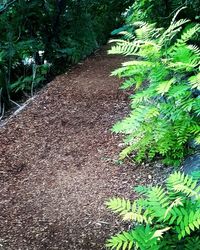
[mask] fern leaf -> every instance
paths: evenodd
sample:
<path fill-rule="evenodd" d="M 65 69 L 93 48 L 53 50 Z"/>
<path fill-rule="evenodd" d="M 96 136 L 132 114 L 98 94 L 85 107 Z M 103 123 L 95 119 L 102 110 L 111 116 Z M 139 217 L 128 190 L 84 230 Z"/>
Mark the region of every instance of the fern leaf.
<path fill-rule="evenodd" d="M 192 87 L 192 88 L 196 88 L 200 90 L 200 73 L 198 73 L 198 74 L 189 78 L 189 81 Z"/>
<path fill-rule="evenodd" d="M 194 45 L 188 45 L 187 47 L 198 57 L 200 57 L 200 48 L 198 46 Z"/>
<path fill-rule="evenodd" d="M 184 44 L 186 44 L 186 42 L 188 42 L 194 35 L 200 31 L 200 25 L 198 24 L 196 25 L 184 32 L 182 33 L 184 34 L 182 34 L 180 39 L 177 39 L 177 41 L 175 45 L 176 46 L 180 46 Z"/>
<path fill-rule="evenodd" d="M 200 212 L 199 208 L 198 210 L 194 212 L 195 211 L 190 211 L 190 213 L 188 216 L 188 212 L 182 208 L 182 210 L 184 214 L 183 220 L 181 221 L 180 226 L 181 230 L 178 236 L 179 240 L 180 239 L 184 237 L 188 234 L 189 236 L 191 233 L 191 232 L 196 230 L 196 228 L 199 229 L 200 225 Z"/>
<path fill-rule="evenodd" d="M 200 195 L 199 193 L 195 191 L 195 187 L 197 186 L 197 181 L 193 182 L 194 186 L 189 187 L 184 185 L 185 184 L 178 183 L 180 184 L 175 184 L 174 186 L 174 190 L 177 192 L 181 192 L 190 197 L 194 196 L 196 199 L 200 199 Z"/>
<path fill-rule="evenodd" d="M 143 186 L 138 186 L 134 188 L 134 191 L 142 195 L 148 195 L 148 193 L 150 190 L 150 188 Z"/>
<path fill-rule="evenodd" d="M 163 95 L 168 92 L 172 84 L 175 83 L 176 80 L 173 78 L 167 81 L 162 82 L 158 85 L 157 90 L 158 93 L 162 95 Z"/>
<path fill-rule="evenodd" d="M 180 20 L 172 22 L 168 29 L 165 31 L 159 39 L 159 44 L 162 45 L 168 41 L 171 41 L 174 36 L 181 30 L 183 25 L 189 22 L 189 20 L 187 19 L 180 19 Z"/>
<path fill-rule="evenodd" d="M 149 217 L 146 211 L 145 216 L 143 212 L 142 214 L 142 207 L 140 206 L 135 202 L 132 203 L 128 200 L 118 198 L 115 198 L 111 199 L 106 203 L 107 207 L 113 211 L 113 212 L 118 213 L 124 218 L 122 219 L 126 221 L 128 220 L 135 221 L 139 223 L 143 223 L 144 222 L 148 224 L 151 223 L 152 220 L 150 216 Z"/>
<path fill-rule="evenodd" d="M 157 250 L 159 249 L 157 245 L 157 238 L 153 237 L 152 237 L 154 233 L 155 230 L 153 230 L 147 226 L 146 227 L 142 226 L 138 226 L 135 230 L 132 230 L 128 232 L 124 232 L 111 237 L 107 242 L 106 246 L 109 248 L 119 250 L 119 249 L 126 250 L 135 249 L 134 247 L 141 249 L 148 249 Z"/>
<path fill-rule="evenodd" d="M 180 193 L 180 192 L 189 197 L 190 197 L 194 196 L 197 200 L 198 199 L 200 198 L 200 194 L 198 193 L 197 186 L 197 180 L 193 180 L 193 178 L 188 176 L 188 175 L 181 174 L 180 172 L 176 172 L 172 174 L 171 174 L 169 178 L 167 180 L 168 189 L 171 190 L 175 191 L 176 193 Z"/>
<path fill-rule="evenodd" d="M 176 200 L 172 202 L 165 212 L 164 216 L 164 220 L 165 219 L 173 208 L 177 206 L 183 206 L 183 204 L 181 200 L 183 199 L 180 197 L 176 199 L 174 199 Z"/>
<path fill-rule="evenodd" d="M 150 207 L 154 210 L 152 211 L 153 216 L 162 218 L 164 215 L 166 210 L 166 206 L 167 208 L 169 204 L 169 200 L 164 189 L 160 187 L 152 187 L 152 188 L 148 193 L 148 200 Z"/>
<path fill-rule="evenodd" d="M 129 156 L 133 151 L 134 149 L 134 145 L 129 145 L 131 146 L 126 147 L 120 152 L 119 156 L 119 160 L 123 160 Z"/>
<path fill-rule="evenodd" d="M 153 38 L 157 36 L 160 31 L 160 28 L 159 31 L 155 28 L 155 24 L 150 24 L 142 22 L 137 22 L 133 24 L 136 26 L 140 26 L 140 28 L 136 29 L 135 34 L 136 32 L 137 37 L 139 40 L 143 40 L 147 41 L 152 39 Z"/>
<path fill-rule="evenodd" d="M 130 78 L 132 79 L 129 79 L 123 82 L 123 83 L 120 87 L 120 89 L 126 89 L 130 88 L 134 85 L 136 84 L 136 80 L 134 78 Z"/>
<path fill-rule="evenodd" d="M 194 69 L 195 68 L 199 65 L 199 61 L 195 60 L 196 61 L 191 61 L 187 63 L 183 62 L 175 62 L 175 63 L 173 62 L 169 63 L 167 67 L 172 70 L 175 71 L 181 71 L 192 72 Z"/>
<path fill-rule="evenodd" d="M 108 239 L 106 245 L 108 248 L 120 250 L 119 249 L 127 250 L 125 249 L 131 250 L 134 243 L 134 238 L 132 232 L 134 231 L 129 231 L 131 232 L 124 232 L 111 237 L 112 238 Z"/>
<path fill-rule="evenodd" d="M 113 198 L 111 199 L 107 202 L 106 203 L 107 207 L 113 211 L 113 212 L 123 214 L 127 213 L 127 212 L 131 211 L 131 204 L 129 200 L 122 199 L 118 198 Z"/>
<path fill-rule="evenodd" d="M 199 135 L 195 137 L 195 142 L 198 144 L 200 144 L 200 133 Z"/>
<path fill-rule="evenodd" d="M 132 41 L 127 41 L 121 40 L 117 39 L 119 40 L 113 40 L 110 42 L 117 42 L 115 46 L 111 46 L 113 47 L 108 51 L 108 54 L 119 54 L 128 56 L 131 55 L 138 55 L 138 51 L 141 44 L 141 41 L 139 41 L 135 40 L 131 42 Z"/>
<path fill-rule="evenodd" d="M 197 237 L 193 237 L 187 238 L 186 243 L 184 247 L 185 247 L 185 250 L 192 250 L 190 249 L 195 250 L 199 250 L 200 242 L 200 238 L 198 235 Z"/>
<path fill-rule="evenodd" d="M 165 232 L 170 230 L 171 228 L 170 227 L 166 227 L 166 228 L 158 230 L 157 229 L 152 237 L 153 238 L 161 238 Z"/>
<path fill-rule="evenodd" d="M 153 62 L 143 61 L 130 61 L 122 63 L 123 66 L 134 66 L 145 67 L 150 68 L 154 66 L 152 63 Z"/>

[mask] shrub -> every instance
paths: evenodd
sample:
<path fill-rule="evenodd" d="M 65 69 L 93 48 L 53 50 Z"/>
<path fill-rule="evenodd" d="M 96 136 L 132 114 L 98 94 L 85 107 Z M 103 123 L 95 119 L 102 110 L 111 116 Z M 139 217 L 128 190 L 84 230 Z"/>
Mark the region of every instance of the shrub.
<path fill-rule="evenodd" d="M 146 158 L 152 159 L 156 156 L 162 156 L 165 164 L 179 165 L 181 161 L 189 151 L 188 142 L 194 139 L 198 144 L 200 141 L 200 127 L 199 123 L 200 107 L 200 98 L 195 94 L 200 88 L 200 75 L 199 71 L 200 63 L 200 49 L 194 45 L 188 45 L 188 41 L 192 38 L 196 36 L 200 29 L 200 25 L 189 25 L 182 31 L 183 25 L 189 24 L 189 20 L 185 19 L 175 20 L 176 15 L 167 29 L 157 28 L 155 24 L 148 24 L 144 22 L 138 22 L 133 24 L 136 33 L 124 31 L 122 39 L 114 40 L 116 43 L 109 52 L 111 54 L 119 54 L 128 56 L 129 61 L 123 63 L 121 68 L 115 70 L 112 74 L 126 79 L 120 89 L 134 89 L 135 94 L 131 96 L 131 111 L 128 117 L 114 125 L 113 132 L 126 134 L 124 141 L 126 148 L 121 152 L 120 157 L 122 159 L 132 154 L 137 154 L 134 158 L 139 162 Z"/>
<path fill-rule="evenodd" d="M 166 249 L 188 249 L 198 250 L 200 245 L 199 229 L 200 225 L 200 186 L 197 185 L 197 180 L 179 172 L 175 172 L 169 176 L 166 182 L 166 187 L 161 187 L 157 186 L 148 188 L 140 186 L 134 190 L 143 196 L 134 202 L 119 198 L 112 198 L 107 203 L 107 207 L 116 213 L 120 214 L 125 221 L 131 221 L 131 228 L 128 232 L 123 232 L 111 237 L 106 244 L 108 248 L 120 250 L 133 249 L 151 250 Z"/>

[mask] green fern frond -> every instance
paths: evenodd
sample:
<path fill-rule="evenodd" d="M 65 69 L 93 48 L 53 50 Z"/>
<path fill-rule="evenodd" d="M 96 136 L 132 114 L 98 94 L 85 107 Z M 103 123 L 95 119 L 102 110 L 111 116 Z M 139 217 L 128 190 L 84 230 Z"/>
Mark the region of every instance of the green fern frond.
<path fill-rule="evenodd" d="M 134 78 L 130 78 L 130 79 L 124 81 L 122 85 L 121 84 L 120 89 L 123 89 L 121 90 L 131 88 L 132 86 L 136 84 L 136 82 Z"/>
<path fill-rule="evenodd" d="M 113 211 L 113 212 L 118 213 L 123 217 L 123 220 L 128 220 L 135 221 L 139 223 L 143 223 L 144 222 L 148 224 L 149 223 L 151 223 L 152 219 L 149 215 L 147 211 L 144 214 L 141 206 L 140 206 L 135 202 L 132 203 L 128 200 L 118 198 L 114 198 L 112 199 L 111 199 L 106 203 L 107 207 Z"/>
<path fill-rule="evenodd" d="M 161 55 L 161 47 L 156 45 L 155 43 L 151 42 L 145 42 L 144 44 L 140 46 L 140 50 L 138 52 L 138 56 L 141 58 L 153 61 L 154 60 L 159 60 Z"/>
<path fill-rule="evenodd" d="M 169 205 L 169 199 L 164 189 L 160 187 L 152 187 L 152 188 L 148 193 L 148 199 L 149 205 L 153 210 L 152 212 L 153 216 L 162 218 L 164 215 L 166 211 L 166 207 L 170 206 Z"/>
<path fill-rule="evenodd" d="M 200 48 L 198 46 L 194 45 L 189 45 L 186 47 L 190 49 L 188 50 L 190 50 L 198 57 L 200 57 Z"/>
<path fill-rule="evenodd" d="M 199 195 L 198 191 L 195 190 L 197 184 L 198 183 L 194 181 L 192 185 L 190 186 L 192 187 L 185 186 L 184 184 L 180 184 L 180 183 L 175 185 L 174 188 L 175 191 L 177 192 L 181 192 L 186 195 L 190 197 L 195 197 L 196 199 L 200 199 L 200 193 Z"/>
<path fill-rule="evenodd" d="M 130 231 L 122 233 L 112 237 L 107 241 L 107 246 L 112 249 L 145 249 L 175 249 L 178 245 L 182 249 L 191 249 L 190 247 L 194 245 L 194 249 L 198 249 L 199 245 L 199 239 L 198 235 L 200 228 L 200 199 L 194 196 L 192 190 L 200 194 L 200 186 L 197 186 L 197 182 L 191 177 L 181 173 L 182 172 L 175 172 L 168 177 L 167 182 L 167 188 L 157 187 L 139 187 L 135 189 L 142 195 L 144 195 L 144 199 L 139 199 L 134 202 L 128 202 L 123 199 L 117 200 L 113 200 L 113 206 L 114 211 L 121 212 L 123 216 L 127 216 L 127 218 L 135 221 L 136 223 L 130 224 L 134 229 Z M 138 215 L 148 218 L 151 218 L 151 223 L 144 219 L 141 219 Z M 185 193 L 185 187 L 191 189 L 188 197 L 187 190 Z M 181 184 L 184 186 L 184 189 L 178 187 L 176 186 Z M 196 179 L 198 180 L 199 172 Z"/>
<path fill-rule="evenodd" d="M 148 70 L 149 72 L 149 68 L 145 67 L 145 69 L 143 65 L 138 63 L 137 65 L 133 66 L 124 66 L 120 68 L 113 71 L 111 75 L 111 76 L 126 77 L 126 78 L 130 76 L 131 77 L 139 75 L 143 77 L 141 78 L 145 78 L 145 70 L 147 74 Z M 141 73 L 141 72 L 143 72 L 142 76 Z"/>
<path fill-rule="evenodd" d="M 185 250 L 199 250 L 200 242 L 200 238 L 198 235 L 197 237 L 193 237 L 187 238 L 186 242 L 184 248 L 185 246 Z"/>
<path fill-rule="evenodd" d="M 200 99 L 199 98 L 195 98 L 195 99 L 193 103 L 193 109 L 194 113 L 198 118 L 200 115 Z"/>
<path fill-rule="evenodd" d="M 133 40 L 135 41 L 129 41 L 121 40 L 117 39 L 119 40 L 113 40 L 110 42 L 116 42 L 116 45 L 111 48 L 108 52 L 108 54 L 119 54 L 128 56 L 132 55 L 136 55 L 137 57 L 138 53 L 141 43 L 141 41 Z"/>
<path fill-rule="evenodd" d="M 154 68 L 152 68 L 149 74 L 150 81 L 152 84 L 156 84 L 161 82 L 165 79 L 168 78 L 169 72 L 165 65 L 166 64 L 154 63 Z"/>
<path fill-rule="evenodd" d="M 143 104 L 144 102 L 147 103 L 149 102 L 156 92 L 156 91 L 155 87 L 151 87 L 149 88 L 144 90 L 140 92 L 137 92 L 135 95 L 131 96 L 132 101 L 131 102 L 131 106 L 133 109 L 139 105 L 139 104 Z"/>
<path fill-rule="evenodd" d="M 141 223 L 145 222 L 146 224 L 150 224 L 152 220 L 150 219 L 152 218 L 148 218 L 144 215 L 138 214 L 140 213 L 133 212 L 129 212 L 125 214 L 124 213 L 123 220 L 126 221 L 136 221 L 137 223 Z"/>
<path fill-rule="evenodd" d="M 169 63 L 167 67 L 172 70 L 175 71 L 181 71 L 192 72 L 194 69 L 195 68 L 199 65 L 199 61 L 195 59 L 196 60 L 191 61 L 187 63 L 188 62 L 184 63 L 186 62 L 173 62 Z"/>
<path fill-rule="evenodd" d="M 122 31 L 117 34 L 122 35 L 123 35 L 123 36 L 125 40 L 130 40 L 128 41 L 133 40 L 135 39 L 135 35 L 134 35 L 130 32 L 126 31 Z"/>
<path fill-rule="evenodd" d="M 196 231 L 195 230 L 200 228 L 200 210 L 194 211 L 188 211 L 183 208 L 180 209 L 183 215 L 183 217 L 180 223 L 180 224 L 179 228 L 177 225 L 176 229 L 178 233 L 178 238 L 181 239 L 187 235 L 190 235 L 192 231 Z"/>
<path fill-rule="evenodd" d="M 120 234 L 116 234 L 116 235 L 111 237 L 111 238 L 107 240 L 106 246 L 109 248 L 119 250 L 121 249 L 124 250 L 128 249 L 129 250 L 133 249 L 134 244 L 135 245 L 134 241 L 135 241 L 133 234 L 133 230 L 128 232 L 123 232 Z"/>
<path fill-rule="evenodd" d="M 192 88 L 196 88 L 200 90 L 200 73 L 198 73 L 198 74 L 189 78 L 189 81 L 192 87 Z"/>
<path fill-rule="evenodd" d="M 179 206 L 183 206 L 182 199 L 183 198 L 179 197 L 175 199 L 170 205 L 165 212 L 164 219 L 166 218 L 173 208 Z"/>
<path fill-rule="evenodd" d="M 128 200 L 117 198 L 114 198 L 110 199 L 110 200 L 106 202 L 107 207 L 112 210 L 112 211 L 116 213 L 123 214 L 128 212 L 131 211 L 132 205 L 130 201 Z"/>
<path fill-rule="evenodd" d="M 167 94 L 169 101 L 172 98 L 180 99 L 180 97 L 181 97 L 186 93 L 187 93 L 189 89 L 189 85 L 184 83 L 176 85 L 171 86 L 171 87 L 168 92 L 168 96 Z"/>
<path fill-rule="evenodd" d="M 119 156 L 119 160 L 123 160 L 129 156 L 133 151 L 134 149 L 134 145 L 131 145 L 126 147 L 120 152 Z"/>
<path fill-rule="evenodd" d="M 195 35 L 200 31 L 200 25 L 198 24 L 190 28 L 182 34 L 180 39 L 177 39 L 177 41 L 174 46 L 176 47 L 184 45 Z"/>
<path fill-rule="evenodd" d="M 154 66 L 152 62 L 146 61 L 140 61 L 134 60 L 136 61 L 130 61 L 122 63 L 122 66 L 126 66 L 124 67 L 129 66 L 142 67 L 143 69 L 143 67 L 151 69 L 149 68 L 152 68 Z"/>
<path fill-rule="evenodd" d="M 158 33 L 157 29 L 155 28 L 155 24 L 141 23 L 140 21 L 140 28 L 136 29 L 135 31 L 136 35 L 139 40 L 143 40 L 147 41 L 150 40 L 155 37 Z M 133 25 L 138 26 L 139 23 L 137 22 Z"/>
<path fill-rule="evenodd" d="M 141 122 L 143 122 L 149 120 L 153 117 L 157 117 L 159 114 L 159 110 L 155 107 L 153 105 L 145 106 L 140 105 L 139 107 L 136 107 L 134 111 L 133 110 L 129 117 L 127 117 L 123 120 L 122 121 L 115 124 L 112 129 L 112 132 L 118 133 L 120 132 L 124 133 L 129 134 L 133 132 L 140 126 Z"/>
<path fill-rule="evenodd" d="M 136 75 L 135 74 L 134 78 L 132 77 L 124 81 L 120 87 L 120 89 L 128 89 L 132 87 L 133 86 L 135 86 L 135 89 L 138 90 L 142 84 L 144 80 L 145 76 L 143 75 L 138 75 L 140 74 Z"/>
<path fill-rule="evenodd" d="M 171 41 L 174 36 L 181 30 L 183 25 L 189 22 L 189 20 L 187 19 L 180 19 L 180 20 L 172 22 L 168 29 L 163 33 L 159 39 L 159 44 L 162 45 L 168 41 Z"/>
<path fill-rule="evenodd" d="M 143 195 L 147 196 L 149 191 L 150 191 L 150 187 L 142 186 L 136 186 L 138 187 L 134 187 L 134 191 L 142 195 Z"/>
<path fill-rule="evenodd" d="M 158 85 L 157 90 L 158 93 L 162 95 L 163 95 L 168 92 L 172 84 L 174 84 L 176 80 L 177 79 L 173 78 L 167 81 L 162 82 Z"/>
<path fill-rule="evenodd" d="M 197 185 L 197 180 L 193 180 L 193 178 L 187 175 L 182 174 L 179 172 L 175 172 L 174 174 L 170 175 L 171 176 L 167 179 L 167 183 L 169 190 L 171 190 L 176 193 L 180 193 L 180 192 L 189 197 L 195 197 L 196 199 L 200 199 L 199 187 Z"/>
<path fill-rule="evenodd" d="M 163 237 L 163 234 L 171 229 L 170 227 L 166 227 L 166 228 L 158 230 L 156 230 L 153 236 L 152 237 L 152 238 L 156 238 L 161 239 L 159 238 Z"/>
<path fill-rule="evenodd" d="M 159 248 L 157 244 L 157 238 L 153 237 L 154 233 L 154 229 L 153 232 L 150 227 L 146 226 L 147 227 L 142 226 L 138 226 L 135 230 L 132 230 L 128 232 L 124 232 L 111 237 L 107 242 L 106 246 L 109 248 L 118 250 L 122 250 L 139 249 L 145 249 L 158 250 Z"/>
<path fill-rule="evenodd" d="M 195 142 L 200 145 L 200 132 L 195 138 Z"/>
<path fill-rule="evenodd" d="M 145 249 L 158 250 L 157 240 L 158 239 L 153 237 L 154 233 L 148 226 L 144 227 L 145 226 L 139 226 L 134 230 L 132 230 L 128 232 L 124 232 L 111 237 L 107 242 L 106 246 L 109 248 L 118 250 L 122 249 L 120 250 L 140 249 Z"/>

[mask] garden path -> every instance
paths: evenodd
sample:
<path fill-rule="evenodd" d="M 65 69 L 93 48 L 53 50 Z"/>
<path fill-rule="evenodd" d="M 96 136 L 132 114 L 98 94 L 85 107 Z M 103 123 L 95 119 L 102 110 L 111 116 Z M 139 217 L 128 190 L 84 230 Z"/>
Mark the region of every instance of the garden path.
<path fill-rule="evenodd" d="M 71 249 L 81 250 L 104 249 L 105 239 L 111 234 L 119 230 L 119 222 L 105 207 L 105 201 L 110 197 L 117 195 L 125 197 L 130 197 L 132 193 L 132 186 L 152 181 L 145 167 L 141 167 L 139 172 L 130 167 L 117 165 L 115 160 L 119 151 L 120 138 L 111 134 L 110 129 L 113 123 L 123 117 L 127 110 L 126 96 L 118 92 L 119 80 L 109 76 L 111 71 L 120 65 L 123 59 L 119 57 L 108 56 L 105 48 L 76 66 L 67 73 L 57 77 L 43 89 L 29 105 L 15 117 L 9 120 L 7 124 L 0 129 L 0 221 L 0 249 L 10 250 Z"/>

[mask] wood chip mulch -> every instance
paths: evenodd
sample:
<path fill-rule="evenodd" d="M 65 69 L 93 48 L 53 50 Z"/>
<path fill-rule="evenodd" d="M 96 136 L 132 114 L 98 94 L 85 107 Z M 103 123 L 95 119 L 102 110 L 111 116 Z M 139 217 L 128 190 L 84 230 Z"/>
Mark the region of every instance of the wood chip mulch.
<path fill-rule="evenodd" d="M 0 249 L 11 250 L 73 249 L 80 250 L 94 250 L 105 249 L 105 240 L 115 232 L 123 228 L 119 219 L 106 209 L 105 202 L 109 197 L 117 196 L 133 198 L 132 186 L 155 182 L 169 170 L 163 170 L 161 165 L 151 166 L 142 165 L 137 168 L 129 166 L 116 164 L 121 138 L 111 134 L 110 129 L 115 122 L 123 117 L 127 112 L 127 98 L 118 89 L 120 83 L 118 79 L 109 76 L 111 71 L 119 66 L 124 59 L 112 56 L 108 56 L 104 48 L 65 74 L 59 76 L 45 87 L 27 107 L 0 129 Z"/>

